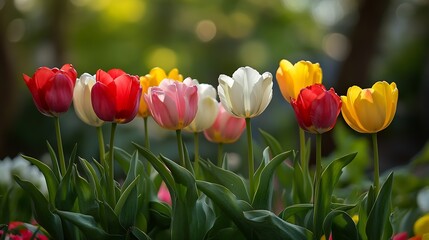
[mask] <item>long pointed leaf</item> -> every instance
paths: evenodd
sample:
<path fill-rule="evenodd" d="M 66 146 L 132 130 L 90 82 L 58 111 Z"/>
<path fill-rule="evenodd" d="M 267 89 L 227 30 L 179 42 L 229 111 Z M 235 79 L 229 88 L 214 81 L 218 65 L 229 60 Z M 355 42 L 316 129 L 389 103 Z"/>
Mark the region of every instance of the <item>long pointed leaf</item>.
<path fill-rule="evenodd" d="M 137 189 L 136 184 L 137 184 L 140 177 L 139 174 L 129 185 L 123 192 L 118 201 L 115 207 L 114 211 L 119 217 L 119 219 L 123 227 L 128 228 L 134 224 L 136 218 L 137 212 Z"/>
<path fill-rule="evenodd" d="M 270 210 L 271 204 L 271 199 L 269 198 L 270 194 L 269 191 L 273 188 L 272 183 L 272 177 L 274 172 L 278 165 L 282 163 L 287 158 L 291 155 L 292 151 L 288 151 L 280 154 L 273 158 L 263 169 L 261 173 L 260 178 L 254 179 L 258 182 L 256 192 L 252 202 L 252 206 L 256 209 L 265 209 Z"/>
<path fill-rule="evenodd" d="M 55 197 L 56 193 L 59 183 L 57 178 L 52 170 L 44 163 L 34 158 L 28 156 L 22 155 L 22 157 L 37 167 L 41 171 L 45 178 L 46 184 L 48 189 L 49 197 L 49 201 L 52 206 L 55 202 Z"/>
<path fill-rule="evenodd" d="M 15 175 L 14 178 L 17 183 L 28 193 L 29 193 L 32 199 L 35 217 L 37 221 L 52 237 L 54 239 L 62 240 L 64 238 L 61 220 L 58 216 L 51 212 L 47 199 L 43 195 L 32 183 L 21 179 Z"/>
<path fill-rule="evenodd" d="M 61 176 L 60 170 L 59 167 L 58 162 L 55 151 L 54 150 L 51 145 L 50 145 L 48 141 L 46 141 L 51 160 L 52 164 L 52 170 L 58 181 L 60 181 L 62 177 Z"/>

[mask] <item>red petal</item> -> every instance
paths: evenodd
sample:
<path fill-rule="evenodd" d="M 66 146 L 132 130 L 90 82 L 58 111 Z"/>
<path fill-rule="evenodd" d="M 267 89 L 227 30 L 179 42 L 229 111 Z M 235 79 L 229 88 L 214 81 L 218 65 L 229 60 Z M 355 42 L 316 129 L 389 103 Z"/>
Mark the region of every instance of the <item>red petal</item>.
<path fill-rule="evenodd" d="M 44 89 L 43 89 L 45 93 L 44 98 L 47 105 L 49 109 L 49 112 L 54 113 L 62 113 L 67 112 L 69 108 L 72 101 L 73 95 L 73 90 L 74 86 L 72 82 L 67 75 L 61 73 L 56 75 L 51 82 L 50 80 Z"/>
<path fill-rule="evenodd" d="M 119 69 L 110 69 L 107 73 L 114 79 L 122 75 L 126 74 L 123 70 Z"/>
<path fill-rule="evenodd" d="M 116 110 L 116 103 L 115 99 L 116 93 L 116 87 L 114 83 L 107 86 L 101 82 L 97 82 L 93 87 L 91 92 L 91 96 L 92 104 L 94 111 L 99 118 L 105 121 L 113 122 L 115 118 Z"/>
<path fill-rule="evenodd" d="M 113 80 L 113 79 L 109 74 L 104 71 L 100 69 L 96 72 L 96 80 L 97 82 L 101 82 L 105 85 L 106 85 L 110 84 Z"/>

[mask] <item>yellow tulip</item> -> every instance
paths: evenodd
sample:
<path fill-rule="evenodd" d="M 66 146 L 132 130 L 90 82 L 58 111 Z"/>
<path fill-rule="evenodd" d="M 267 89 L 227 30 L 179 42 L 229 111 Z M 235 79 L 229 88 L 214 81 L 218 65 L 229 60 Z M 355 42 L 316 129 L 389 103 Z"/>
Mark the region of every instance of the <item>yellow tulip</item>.
<path fill-rule="evenodd" d="M 417 236 L 423 236 L 427 234 L 429 234 L 429 214 L 427 214 L 417 219 L 417 220 L 414 225 L 413 231 L 414 229 L 414 234 Z"/>
<path fill-rule="evenodd" d="M 291 102 L 291 99 L 296 99 L 299 94 L 301 89 L 316 83 L 322 83 L 322 71 L 319 64 L 317 63 L 314 64 L 308 61 L 300 61 L 294 64 L 295 65 L 284 59 L 280 61 L 279 66 L 276 73 L 276 78 L 283 96 L 288 102 Z"/>
<path fill-rule="evenodd" d="M 376 133 L 386 128 L 392 121 L 396 111 L 398 96 L 398 90 L 394 82 L 390 84 L 384 81 L 378 81 L 371 88 L 363 89 L 357 86 L 350 87 L 347 92 L 347 96 L 340 96 L 343 103 L 342 108 L 342 116 L 350 127 L 356 131 L 362 133 Z"/>
<path fill-rule="evenodd" d="M 167 75 L 165 71 L 161 68 L 157 67 L 153 68 L 152 68 L 150 72 L 144 76 L 140 76 L 140 84 L 142 88 L 142 94 L 140 99 L 140 103 L 138 113 L 138 115 L 142 117 L 146 117 L 150 116 L 150 112 L 149 111 L 146 103 L 144 99 L 144 94 L 148 92 L 149 87 L 158 86 L 162 80 L 166 78 L 182 82 L 183 81 L 183 77 L 179 72 L 177 68 L 172 69 Z"/>

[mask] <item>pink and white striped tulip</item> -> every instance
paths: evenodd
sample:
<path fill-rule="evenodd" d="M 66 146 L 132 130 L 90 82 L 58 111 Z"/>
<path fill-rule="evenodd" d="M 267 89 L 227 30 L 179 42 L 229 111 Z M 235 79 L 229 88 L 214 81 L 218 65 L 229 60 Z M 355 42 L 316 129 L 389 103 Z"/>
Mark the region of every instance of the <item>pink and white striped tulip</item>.
<path fill-rule="evenodd" d="M 157 124 L 164 128 L 172 130 L 178 130 L 187 127 L 195 118 L 198 108 L 198 89 L 193 82 L 191 78 L 186 78 L 182 83 L 171 79 L 165 79 L 157 86 L 149 88 L 147 93 L 145 93 L 144 97 L 153 118 Z"/>

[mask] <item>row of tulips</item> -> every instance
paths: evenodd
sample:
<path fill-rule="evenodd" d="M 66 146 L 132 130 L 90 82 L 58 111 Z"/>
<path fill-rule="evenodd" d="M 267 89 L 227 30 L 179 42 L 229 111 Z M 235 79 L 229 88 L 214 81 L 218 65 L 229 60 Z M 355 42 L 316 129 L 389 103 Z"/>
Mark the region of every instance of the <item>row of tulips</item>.
<path fill-rule="evenodd" d="M 284 99 L 291 104 L 300 128 L 300 144 L 299 157 L 292 151 L 284 151 L 280 143 L 267 133 L 261 132 L 268 146 L 256 172 L 254 163 L 251 119 L 262 114 L 271 101 L 273 93 L 273 75 L 268 72 L 261 73 L 250 67 L 240 67 L 231 76 L 220 74 L 217 90 L 220 102 L 217 101 L 215 87 L 189 78 L 185 78 L 175 69 L 167 73 L 159 68 L 154 68 L 145 76 L 130 75 L 119 69 L 98 70 L 94 76 L 85 73 L 79 79 L 73 65 L 67 64 L 60 69 L 41 67 L 30 77 L 24 74 L 24 79 L 40 112 L 55 119 L 59 162 L 49 144 L 52 161 L 52 170 L 36 159 L 25 157 L 41 169 L 47 179 L 56 179 L 49 183 L 48 216 L 40 217 L 42 210 L 34 209 L 39 222 L 54 238 L 67 238 L 51 225 L 60 222 L 65 232 L 72 224 L 84 233 L 91 232 L 100 238 L 125 237 L 141 239 L 160 238 L 160 229 L 167 228 L 171 239 L 207 239 L 223 237 L 290 239 L 320 239 L 323 235 L 339 239 L 347 235 L 351 239 L 389 239 L 393 234 L 389 218 L 392 175 L 380 187 L 376 133 L 386 128 L 392 121 L 396 111 L 398 92 L 395 84 L 381 81 L 366 89 L 355 86 L 349 88 L 346 96 L 338 96 L 333 88 L 327 90 L 322 83 L 322 71 L 319 65 L 304 60 L 294 64 L 282 59 L 276 74 L 276 78 Z M 354 204 L 331 202 L 334 189 L 343 169 L 353 160 L 356 152 L 337 159 L 327 166 L 322 166 L 322 134 L 334 128 L 340 111 L 349 126 L 358 132 L 371 134 L 374 145 L 374 185 Z M 88 124 L 97 128 L 100 152 L 99 163 L 79 158 L 88 178 L 81 177 L 75 166 L 73 153 L 66 167 L 61 140 L 59 116 L 67 111 L 72 101 L 78 117 Z M 152 117 L 160 127 L 176 131 L 178 150 L 177 161 L 151 154 L 147 124 L 148 117 Z M 145 127 L 145 147 L 134 144 L 137 152 L 130 154 L 114 147 L 115 126 L 132 121 L 138 115 L 143 116 Z M 221 145 L 235 142 L 246 128 L 248 149 L 248 180 L 226 169 Z M 294 195 L 279 215 L 272 213 L 273 174 L 277 168 L 291 174 L 292 188 L 288 189 Z M 209 141 L 218 143 L 219 149 L 217 166 L 199 156 L 198 135 L 202 131 Z M 159 205 L 152 197 L 163 181 L 171 195 L 172 209 Z M 195 133 L 194 160 L 192 164 L 182 141 L 182 130 Z M 310 148 L 304 132 L 316 135 L 316 166 L 313 174 L 309 166 Z M 122 186 L 114 180 L 114 164 L 116 160 L 128 174 Z M 106 122 L 111 122 L 110 148 L 106 153 L 101 127 Z M 16 178 L 20 185 L 31 192 L 37 191 L 26 182 Z M 79 188 L 82 184 L 97 190 L 89 193 Z M 43 201 L 37 193 L 33 193 L 33 201 Z M 359 217 L 357 224 L 352 220 L 351 213 Z M 170 215 L 168 223 L 160 220 Z M 119 230 L 112 225 L 119 223 Z M 143 162 L 137 153 L 144 156 Z"/>

